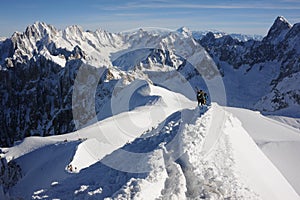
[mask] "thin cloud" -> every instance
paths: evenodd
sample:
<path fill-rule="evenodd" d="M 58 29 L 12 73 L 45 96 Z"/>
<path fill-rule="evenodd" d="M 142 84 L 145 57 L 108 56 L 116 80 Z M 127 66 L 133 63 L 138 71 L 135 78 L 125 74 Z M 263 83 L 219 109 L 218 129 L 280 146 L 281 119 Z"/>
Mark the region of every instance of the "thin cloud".
<path fill-rule="evenodd" d="M 196 4 L 192 3 L 188 4 L 176 3 L 163 3 L 166 1 L 159 1 L 155 2 L 146 3 L 136 2 L 131 2 L 123 5 L 115 6 L 102 6 L 98 8 L 109 11 L 127 10 L 142 9 L 176 9 L 180 8 L 185 9 L 276 9 L 295 10 L 300 9 L 300 5 L 298 6 L 293 5 L 289 5 L 275 4 L 277 5 L 269 4 L 265 4 L 261 3 L 257 4 L 233 4 L 229 5 L 219 4 Z M 286 0 L 289 1 L 293 1 L 291 0 Z"/>
<path fill-rule="evenodd" d="M 167 12 L 160 13 L 156 13 L 156 14 L 157 15 L 153 16 L 153 13 L 138 12 L 132 13 L 115 13 L 114 16 L 127 17 L 141 17 L 141 16 L 145 17 L 149 17 L 149 16 L 153 17 L 158 18 L 156 17 L 161 16 L 178 15 L 185 15 L 190 14 L 190 12 L 184 11 L 175 11 L 171 12 L 167 11 Z"/>

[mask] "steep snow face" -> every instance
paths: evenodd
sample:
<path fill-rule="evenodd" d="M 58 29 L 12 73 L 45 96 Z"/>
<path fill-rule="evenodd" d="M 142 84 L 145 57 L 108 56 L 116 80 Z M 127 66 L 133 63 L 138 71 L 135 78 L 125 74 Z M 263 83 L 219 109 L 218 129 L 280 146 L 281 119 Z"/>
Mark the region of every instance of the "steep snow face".
<path fill-rule="evenodd" d="M 293 128 L 282 123 L 275 121 L 263 116 L 259 113 L 243 109 L 229 108 L 225 108 L 235 116 L 241 121 L 244 128 L 258 145 L 262 150 L 268 157 L 277 167 L 299 194 L 300 194 L 300 177 L 297 173 L 293 173 L 298 170 L 296 169 L 300 162 L 299 156 L 298 156 L 300 144 L 300 136 L 299 129 Z"/>
<path fill-rule="evenodd" d="M 36 170 L 35 177 L 42 173 L 48 177 L 42 180 L 37 178 L 34 184 L 29 184 L 33 181 L 30 171 L 43 168 L 43 162 L 31 162 L 32 166 L 24 174 L 23 180 L 9 191 L 12 196 L 26 195 L 28 197 L 44 199 L 54 198 L 69 199 L 83 199 L 87 198 L 98 199 L 195 199 L 199 198 L 204 199 L 282 199 L 282 196 L 292 200 L 298 200 L 299 196 L 278 170 L 261 151 L 243 127 L 243 123 L 223 108 L 214 103 L 208 110 L 196 108 L 188 109 L 172 113 L 162 122 L 145 131 L 144 133 L 122 147 L 118 145 L 108 151 L 106 156 L 97 157 L 102 150 L 110 148 L 102 144 L 98 144 L 96 126 L 92 126 L 83 130 L 88 139 L 83 141 L 62 143 L 43 147 L 18 158 L 19 161 L 23 160 L 21 167 L 36 156 L 40 152 L 46 153 L 45 148 L 51 148 L 52 156 L 43 155 L 47 158 L 47 171 L 57 165 L 57 172 L 66 170 L 63 174 L 51 174 Z M 113 120 L 104 120 L 103 123 L 111 124 L 111 128 L 115 126 L 115 120 L 128 119 L 128 117 L 120 114 Z M 65 148 L 71 148 L 71 155 L 63 154 L 66 159 L 57 159 L 57 155 L 65 151 Z M 72 160 L 72 171 L 67 171 L 67 157 Z M 114 135 L 114 139 L 122 139 L 123 135 L 120 131 Z M 63 139 L 62 135 L 47 138 L 53 140 Z M 139 115 L 138 109 L 136 112 L 141 120 L 146 120 L 146 116 Z M 63 137 L 70 139 L 75 138 L 74 134 L 70 134 Z M 17 152 L 12 148 L 7 151 Z M 107 130 L 110 134 L 116 132 Z M 127 113 L 133 117 L 134 113 Z M 79 170 L 80 166 L 86 169 Z M 51 162 L 54 157 L 56 162 Z M 21 185 L 26 184 L 27 188 Z M 78 144 L 77 148 L 73 148 Z"/>
<path fill-rule="evenodd" d="M 235 124 L 233 126 L 229 126 L 227 130 L 229 134 L 230 141 L 232 142 L 232 146 L 236 163 L 239 169 L 242 176 L 246 176 L 246 181 L 254 191 L 258 193 L 262 199 L 281 199 L 283 194 L 287 195 L 291 199 L 299 199 L 299 197 L 292 186 L 290 185 L 286 179 L 267 157 L 260 150 L 255 144 L 251 138 L 245 130 L 243 132 L 238 128 L 242 128 L 241 124 L 238 126 Z M 231 123 L 239 123 L 237 119 L 231 119 Z"/>

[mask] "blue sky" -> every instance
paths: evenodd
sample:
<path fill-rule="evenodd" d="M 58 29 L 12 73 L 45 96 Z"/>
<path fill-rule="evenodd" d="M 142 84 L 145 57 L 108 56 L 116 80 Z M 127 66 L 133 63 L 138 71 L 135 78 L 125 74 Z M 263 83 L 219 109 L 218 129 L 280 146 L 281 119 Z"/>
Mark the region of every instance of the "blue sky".
<path fill-rule="evenodd" d="M 250 1 L 246 0 L 242 1 L 234 0 L 187 0 L 183 1 L 175 0 L 82 0 L 50 0 L 0 0 L 0 36 L 9 36 L 15 31 L 24 31 L 27 26 L 37 21 L 42 21 L 61 29 L 73 24 L 80 25 L 83 29 L 95 30 L 101 28 L 112 32 L 116 32 L 143 27 L 159 27 L 163 28 L 176 29 L 182 26 L 186 26 L 192 30 L 205 30 L 212 29 L 224 31 L 230 33 L 241 33 L 266 35 L 268 30 L 277 16 L 283 16 L 292 24 L 300 22 L 300 0 L 254 0 Z"/>

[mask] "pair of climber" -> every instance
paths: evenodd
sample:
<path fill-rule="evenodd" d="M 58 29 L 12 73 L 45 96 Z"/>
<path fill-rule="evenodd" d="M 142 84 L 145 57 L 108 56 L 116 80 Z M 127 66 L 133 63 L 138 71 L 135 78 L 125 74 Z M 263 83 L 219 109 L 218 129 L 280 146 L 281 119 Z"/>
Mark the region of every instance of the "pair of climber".
<path fill-rule="evenodd" d="M 67 168 L 69 172 L 77 171 L 77 167 L 73 168 L 72 164 L 69 164 L 67 167 Z"/>
<path fill-rule="evenodd" d="M 208 97 L 207 92 L 206 94 L 203 90 L 196 88 L 196 92 L 197 96 L 198 106 L 202 106 L 207 104 L 206 103 Z"/>

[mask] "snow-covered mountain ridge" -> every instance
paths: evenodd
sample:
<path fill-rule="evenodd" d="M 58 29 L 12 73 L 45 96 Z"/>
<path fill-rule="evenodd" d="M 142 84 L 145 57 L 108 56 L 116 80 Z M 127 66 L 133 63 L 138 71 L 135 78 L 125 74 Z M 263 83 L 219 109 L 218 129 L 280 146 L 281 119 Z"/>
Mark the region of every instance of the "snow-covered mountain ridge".
<path fill-rule="evenodd" d="M 171 101 L 168 105 L 159 102 L 151 106 L 151 116 L 155 118 L 161 116 L 160 110 L 170 110 L 166 113 L 167 118 L 154 128 L 147 128 L 157 124 L 156 120 L 143 127 L 143 131 L 138 125 L 130 126 L 122 125 L 122 120 L 134 122 L 143 121 L 148 117 L 144 113 L 147 106 L 133 112 L 123 113 L 76 132 L 59 136 L 41 137 L 28 137 L 20 144 L 4 150 L 6 159 L 14 158 L 22 170 L 22 176 L 16 184 L 8 190 L 4 188 L 6 196 L 37 199 L 51 199 L 55 198 L 66 199 L 179 199 L 282 199 L 282 196 L 292 200 L 300 199 L 295 190 L 299 190 L 299 179 L 297 175 L 297 167 L 293 168 L 295 163 L 299 161 L 296 148 L 288 153 L 289 157 L 293 157 L 294 163 L 286 163 L 284 159 L 287 154 L 275 155 L 271 143 L 276 140 L 276 149 L 283 150 L 278 144 L 285 144 L 289 142 L 299 147 L 300 137 L 296 131 L 274 121 L 249 116 L 259 115 L 252 111 L 222 107 L 213 103 L 211 108 L 206 111 L 194 107 L 195 102 L 190 102 L 181 95 L 174 98 L 172 93 L 156 86 L 150 86 L 152 93 L 161 96 L 163 101 Z M 270 134 L 265 136 L 263 140 L 260 135 L 255 136 L 257 130 L 265 132 L 264 127 L 274 131 L 275 127 L 283 130 L 277 132 L 277 139 Z M 271 153 L 272 163 L 254 142 L 263 141 L 270 146 L 261 149 L 265 152 Z M 251 131 L 248 126 L 244 126 L 243 118 L 248 119 L 248 124 L 255 123 L 255 131 Z M 107 143 L 100 139 L 99 130 L 106 136 L 114 138 Z M 185 102 L 184 106 L 190 108 L 181 110 L 177 103 L 178 99 Z M 123 127 L 116 132 L 105 129 L 116 127 L 116 123 Z M 277 161 L 283 167 L 280 172 L 272 162 Z M 127 130 L 132 135 L 125 136 L 123 128 Z M 132 133 L 144 133 L 139 136 Z M 40 155 L 39 161 L 33 161 Z M 68 167 L 71 163 L 72 172 Z M 291 178 L 288 174 L 295 174 Z"/>
<path fill-rule="evenodd" d="M 24 33 L 16 33 L 0 43 L 0 76 L 1 80 L 0 89 L 2 107 L 0 111 L 1 125 L 1 147 L 0 199 L 18 198 L 29 199 L 214 199 L 283 199 L 299 200 L 300 180 L 298 174 L 300 142 L 299 130 L 265 117 L 258 112 L 225 106 L 253 108 L 257 105 L 272 107 L 272 101 L 264 96 L 272 95 L 274 88 L 280 88 L 280 92 L 288 94 L 279 100 L 288 106 L 261 110 L 275 115 L 280 113 L 296 117 L 299 109 L 297 101 L 299 74 L 297 66 L 298 31 L 280 16 L 262 41 L 239 42 L 228 36 L 217 36 L 209 34 L 200 41 L 196 41 L 192 35 L 175 32 L 159 34 L 141 29 L 134 32 L 115 34 L 103 30 L 85 31 L 76 25 L 60 30 L 44 23 L 36 23 L 28 27 Z M 208 106 L 200 109 L 195 101 L 195 86 L 203 89 L 209 93 Z M 279 55 L 271 49 L 283 47 Z M 227 57 L 221 54 L 227 51 Z M 280 65 L 288 62 L 292 65 Z"/>
<path fill-rule="evenodd" d="M 210 92 L 215 94 L 212 100 L 224 105 L 229 105 L 257 109 L 273 115 L 279 114 L 296 117 L 299 109 L 299 90 L 297 86 L 299 68 L 298 53 L 299 36 L 298 23 L 292 27 L 284 18 L 279 17 L 271 28 L 269 34 L 261 41 L 254 41 L 240 42 L 228 36 L 208 34 L 198 42 L 206 48 L 204 49 L 194 40 L 188 29 L 184 28 L 180 31 L 172 31 L 161 34 L 151 31 L 139 30 L 131 32 L 116 34 L 101 30 L 93 31 L 83 31 L 79 26 L 70 26 L 63 30 L 59 30 L 50 25 L 39 22 L 27 27 L 24 33 L 14 33 L 11 37 L 0 42 L 0 79 L 1 104 L 4 109 L 0 111 L 1 125 L 1 146 L 11 146 L 15 141 L 30 135 L 46 135 L 61 134 L 76 130 L 73 118 L 73 106 L 87 114 L 74 117 L 81 118 L 78 128 L 96 121 L 88 111 L 96 109 L 97 113 L 110 103 L 110 97 L 117 83 L 122 82 L 126 85 L 136 78 L 146 79 L 175 91 L 182 93 L 191 99 L 195 99 L 193 90 L 195 86 L 207 89 L 207 84 L 211 84 Z M 96 90 L 96 100 L 86 108 L 80 101 L 76 105 L 72 105 L 72 99 L 74 83 L 78 71 L 83 64 L 88 69 L 84 72 L 94 77 L 90 80 L 99 80 L 98 74 L 102 75 L 101 82 Z M 93 95 L 95 91 L 81 90 L 79 96 Z M 214 77 L 219 77 L 224 75 L 217 85 L 208 81 Z M 101 120 L 109 115 L 105 114 L 96 116 Z M 88 84 L 96 86 L 96 81 Z M 88 80 L 83 79 L 82 85 Z M 183 83 L 184 87 L 176 86 Z"/>
<path fill-rule="evenodd" d="M 193 31 L 189 29 L 186 27 L 182 27 L 178 29 L 177 28 L 177 32 L 184 34 L 182 35 L 190 36 L 194 36 L 192 37 L 196 40 L 201 40 L 206 34 L 211 32 L 212 33 L 216 36 L 214 37 L 223 37 L 227 35 L 231 36 L 232 38 L 242 42 L 245 42 L 249 40 L 254 40 L 259 41 L 263 39 L 263 36 L 259 35 L 249 35 L 234 33 L 229 34 L 222 31 L 215 30 L 201 31 Z"/>
<path fill-rule="evenodd" d="M 113 61 L 124 54 L 137 50 L 141 50 L 149 48 L 162 50 L 162 56 L 168 56 L 170 67 L 177 68 L 181 65 L 182 61 L 178 60 L 176 54 L 198 62 L 206 59 L 209 65 L 209 57 L 202 47 L 191 38 L 182 38 L 179 34 L 171 33 L 162 36 L 154 35 L 142 30 L 128 35 L 113 34 L 102 30 L 84 32 L 79 26 L 72 26 L 60 31 L 51 26 L 44 23 L 36 23 L 27 28 L 24 33 L 14 33 L 12 37 L 0 44 L 1 86 L 2 104 L 5 109 L 1 111 L 0 115 L 6 123 L 2 123 L 1 146 L 11 146 L 14 141 L 30 135 L 47 135 L 67 133 L 76 130 L 73 118 L 76 113 L 72 112 L 72 107 L 78 110 L 83 109 L 87 114 L 78 116 L 80 123 L 79 128 L 86 125 L 94 117 L 87 111 L 96 109 L 97 114 L 109 103 L 111 95 L 117 84 L 122 87 L 137 78 L 145 79 L 146 75 L 135 70 L 126 71 L 120 66 L 113 66 Z M 74 85 L 77 77 L 80 85 L 88 84 L 95 87 L 96 93 L 96 101 L 84 105 L 80 102 L 85 100 L 79 97 L 94 95 L 90 98 L 95 98 L 93 90 L 80 90 L 78 102 L 72 105 L 74 97 Z M 203 71 L 203 76 L 214 77 L 218 71 L 212 62 L 210 74 Z M 107 112 L 103 115 L 97 115 L 101 119 L 105 118 Z M 79 79 L 78 72 L 86 73 Z M 91 76 L 88 80 L 83 77 L 88 74 Z M 81 70 L 83 65 L 85 70 Z"/>

